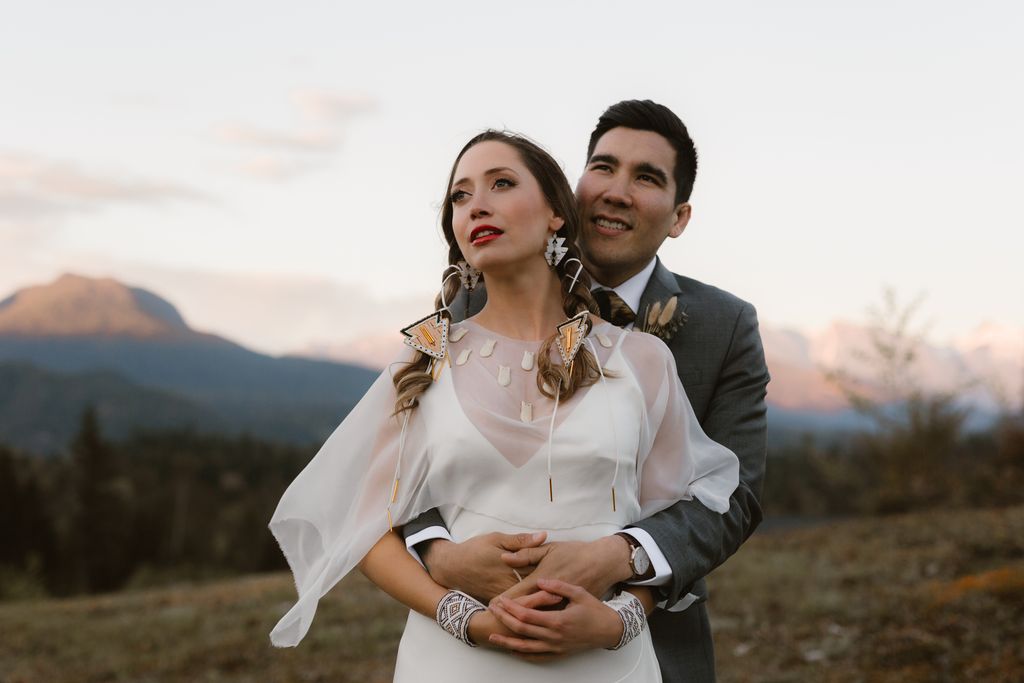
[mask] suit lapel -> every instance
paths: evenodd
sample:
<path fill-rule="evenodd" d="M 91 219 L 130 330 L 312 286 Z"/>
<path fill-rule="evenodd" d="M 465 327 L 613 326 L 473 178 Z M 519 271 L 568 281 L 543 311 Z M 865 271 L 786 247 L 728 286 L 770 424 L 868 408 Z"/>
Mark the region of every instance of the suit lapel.
<path fill-rule="evenodd" d="M 638 314 L 638 324 L 642 323 L 648 312 L 654 304 L 659 302 L 663 304 L 672 296 L 680 296 L 682 292 L 675 277 L 662 263 L 658 258 L 654 269 L 640 300 Z M 678 302 L 679 310 L 685 310 L 686 303 L 681 297 Z"/>

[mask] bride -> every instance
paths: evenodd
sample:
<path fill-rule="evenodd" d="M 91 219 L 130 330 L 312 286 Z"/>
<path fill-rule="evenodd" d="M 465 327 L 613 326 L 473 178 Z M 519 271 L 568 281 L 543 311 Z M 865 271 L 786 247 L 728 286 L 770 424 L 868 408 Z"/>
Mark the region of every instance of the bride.
<path fill-rule="evenodd" d="M 393 529 L 429 509 L 438 507 L 455 541 L 494 531 L 509 533 L 547 531 L 549 540 L 595 540 L 681 500 L 696 497 L 708 508 L 724 513 L 738 481 L 738 461 L 731 451 L 710 440 L 701 430 L 680 383 L 669 349 L 656 337 L 622 330 L 600 319 L 576 246 L 579 224 L 572 192 L 557 163 L 533 142 L 513 134 L 488 130 L 469 141 L 454 161 L 441 221 L 449 252 L 437 312 L 403 330 L 408 349 L 385 371 L 284 494 L 270 524 L 293 571 L 299 598 L 270 634 L 275 646 L 296 646 L 311 626 L 318 600 L 356 565 L 381 588 L 411 609 L 396 661 L 395 681 L 661 681 L 645 619 L 656 603 L 650 590 L 635 586 L 601 599 L 559 581 L 540 582 L 541 590 L 510 603 L 496 600 L 489 609 L 469 596 L 435 584 Z M 522 638 L 507 627 L 545 639 L 545 618 L 572 622 L 577 640 L 563 645 L 573 655 L 540 661 L 511 656 L 501 646 Z M 486 281 L 488 303 L 476 317 L 455 324 L 448 306 L 461 286 L 471 289 Z"/>

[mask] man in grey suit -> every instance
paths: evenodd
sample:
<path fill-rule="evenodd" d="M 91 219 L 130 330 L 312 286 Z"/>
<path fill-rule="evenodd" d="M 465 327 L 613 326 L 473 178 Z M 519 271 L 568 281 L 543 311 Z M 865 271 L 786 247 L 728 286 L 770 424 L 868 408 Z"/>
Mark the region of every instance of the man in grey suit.
<path fill-rule="evenodd" d="M 576 190 L 582 221 L 581 249 L 604 317 L 626 327 L 648 328 L 649 310 L 662 310 L 675 298 L 676 314 L 655 328 L 674 354 L 680 378 L 705 433 L 734 451 L 740 460 L 740 483 L 724 516 L 705 508 L 698 500 L 682 501 L 613 536 L 588 543 L 542 543 L 544 536 L 489 534 L 454 544 L 447 535 L 439 516 L 433 510 L 403 528 L 409 550 L 419 553 L 435 581 L 487 600 L 502 592 L 511 597 L 534 591 L 536 578 L 557 578 L 583 587 L 599 597 L 618 582 L 655 586 L 664 601 L 648 620 L 665 682 L 715 680 L 713 647 L 706 607 L 705 576 L 735 552 L 762 520 L 760 500 L 766 455 L 766 387 L 769 380 L 754 307 L 729 293 L 669 271 L 655 255 L 666 238 L 681 236 L 691 215 L 690 197 L 697 169 L 696 150 L 685 126 L 670 109 L 647 100 L 616 103 L 604 112 L 590 138 L 587 164 Z M 470 301 L 469 312 L 479 310 L 483 301 Z M 527 576 L 519 584 L 510 567 Z"/>

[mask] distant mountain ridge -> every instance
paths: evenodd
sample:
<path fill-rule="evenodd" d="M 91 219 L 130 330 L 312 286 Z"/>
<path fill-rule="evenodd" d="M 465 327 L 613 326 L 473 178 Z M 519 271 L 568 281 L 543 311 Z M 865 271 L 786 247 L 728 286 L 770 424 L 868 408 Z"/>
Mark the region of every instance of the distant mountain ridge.
<path fill-rule="evenodd" d="M 350 362 L 380 367 L 394 351 L 393 336 L 362 335 L 363 345 L 342 344 L 307 348 L 306 354 L 276 358 L 255 352 L 219 336 L 193 330 L 171 303 L 150 291 L 111 280 L 64 275 L 52 283 L 22 289 L 0 302 L 0 363 L 10 363 L 0 371 L 0 439 L 35 446 L 61 443 L 67 432 L 55 428 L 52 416 L 38 415 L 33 426 L 30 407 L 48 405 L 60 415 L 72 414 L 87 402 L 108 406 L 111 415 L 137 415 L 116 424 L 125 425 L 137 419 L 137 427 L 190 426 L 199 429 L 250 433 L 264 438 L 306 443 L 321 442 L 364 393 L 379 372 Z M 809 334 L 762 324 L 761 330 L 772 380 L 767 391 L 772 434 L 858 429 L 864 422 L 851 412 L 839 389 L 826 378 L 826 368 L 842 368 L 857 374 L 870 374 L 857 353 L 870 345 L 867 327 L 838 321 L 820 332 Z M 917 365 L 926 389 L 955 390 L 985 415 L 1019 403 L 1024 389 L 1024 332 L 989 324 L 956 341 L 952 347 L 923 346 Z M 136 411 L 116 406 L 133 404 L 151 408 Z M 123 403 L 109 403 L 112 395 Z"/>
<path fill-rule="evenodd" d="M 265 438 L 305 443 L 321 442 L 356 403 L 379 372 L 350 364 L 291 357 L 276 358 L 257 353 L 220 337 L 191 330 L 172 304 L 151 292 L 111 280 L 65 275 L 51 284 L 20 290 L 0 303 L 0 361 L 27 363 L 41 371 L 35 389 L 63 393 L 76 382 L 93 387 L 94 403 L 108 398 L 94 381 L 87 381 L 82 374 L 104 371 L 142 391 L 157 391 L 163 399 L 184 401 L 171 412 L 180 417 L 169 425 L 163 408 L 139 415 L 139 427 L 186 426 L 232 432 L 246 432 Z M 25 382 L 14 384 L 0 383 L 0 404 L 26 405 L 37 399 Z M 9 413 L 0 414 L 0 439 L 13 438 L 28 428 L 23 421 L 16 429 Z M 147 403 L 156 405 L 154 397 L 148 394 Z M 40 426 L 48 421 L 39 415 Z M 89 392 L 75 394 L 87 398 Z"/>
<path fill-rule="evenodd" d="M 0 335 L 51 336 L 121 336 L 137 338 L 204 336 L 191 330 L 175 307 L 164 299 L 144 289 L 126 286 L 110 278 L 94 279 L 65 273 L 52 284 L 29 287 L 16 292 L 0 303 Z"/>
<path fill-rule="evenodd" d="M 764 325 L 761 330 L 772 381 L 769 387 L 769 401 L 779 409 L 833 411 L 846 408 L 846 402 L 838 388 L 827 379 L 828 370 L 842 370 L 863 380 L 869 386 L 877 371 L 864 356 L 870 357 L 872 345 L 868 326 L 837 320 L 824 329 L 810 334 Z M 994 412 L 1020 405 L 1024 395 L 1024 329 L 1019 331 L 988 323 L 944 346 L 925 342 L 920 345 L 912 365 L 912 373 L 924 391 L 954 393 L 981 412 Z"/>

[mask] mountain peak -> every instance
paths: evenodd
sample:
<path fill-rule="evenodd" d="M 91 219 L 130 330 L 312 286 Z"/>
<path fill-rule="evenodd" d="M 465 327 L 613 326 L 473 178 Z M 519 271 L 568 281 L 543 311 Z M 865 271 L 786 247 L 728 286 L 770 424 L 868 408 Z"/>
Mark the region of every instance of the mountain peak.
<path fill-rule="evenodd" d="M 0 334 L 39 336 L 122 336 L 144 338 L 192 333 L 185 321 L 172 304 L 153 293 L 140 288 L 130 287 L 110 278 L 91 278 L 73 274 L 64 274 L 52 283 L 21 289 L 0 303 Z"/>

